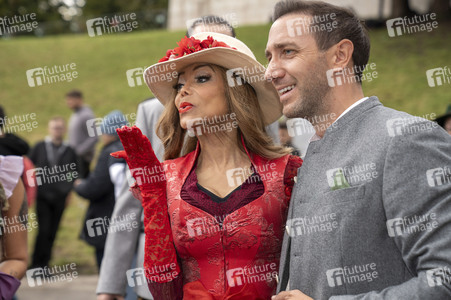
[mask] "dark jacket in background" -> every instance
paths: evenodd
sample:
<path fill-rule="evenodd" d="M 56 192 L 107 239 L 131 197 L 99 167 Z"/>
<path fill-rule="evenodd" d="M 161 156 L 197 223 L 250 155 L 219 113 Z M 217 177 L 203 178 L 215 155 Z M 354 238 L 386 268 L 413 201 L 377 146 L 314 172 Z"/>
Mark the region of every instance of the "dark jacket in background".
<path fill-rule="evenodd" d="M 75 187 L 75 191 L 82 197 L 88 199 L 90 202 L 85 218 L 82 231 L 80 237 L 89 244 L 97 248 L 103 248 L 106 240 L 106 234 L 99 235 L 91 237 L 88 233 L 86 221 L 97 218 L 110 218 L 112 214 L 115 203 L 114 189 L 114 185 L 111 180 L 109 173 L 109 167 L 115 163 L 125 163 L 125 160 L 119 160 L 110 156 L 110 153 L 117 151 L 124 150 L 119 139 L 103 147 L 99 156 L 97 164 L 93 172 L 79 185 Z"/>
<path fill-rule="evenodd" d="M 29 154 L 28 153 L 30 148 L 27 142 L 15 135 L 10 133 L 6 133 L 4 137 L 0 138 L 0 154 L 5 156 L 10 155 L 15 155 L 20 156 Z"/>
<path fill-rule="evenodd" d="M 55 165 L 69 169 L 71 173 L 74 172 L 72 168 L 67 167 L 77 163 L 77 156 L 74 150 L 70 146 L 65 144 L 61 145 L 62 149 L 58 159 L 52 164 L 48 158 L 46 146 L 47 141 L 41 141 L 34 146 L 30 152 L 29 157 L 37 168 L 42 168 L 46 167 L 51 168 Z M 78 178 L 78 169 L 75 170 L 77 176 L 73 178 L 66 176 L 69 179 L 50 183 L 46 183 L 41 186 L 38 186 L 38 199 L 44 199 L 49 202 L 63 201 L 64 203 L 66 197 L 70 192 L 73 186 L 74 180 Z M 63 172 L 65 176 L 67 172 Z"/>

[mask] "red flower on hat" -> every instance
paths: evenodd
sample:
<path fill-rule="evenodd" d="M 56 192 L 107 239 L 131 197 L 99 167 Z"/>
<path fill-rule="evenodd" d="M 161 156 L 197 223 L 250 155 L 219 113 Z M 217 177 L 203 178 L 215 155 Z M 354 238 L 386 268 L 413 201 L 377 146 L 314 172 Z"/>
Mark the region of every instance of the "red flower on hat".
<path fill-rule="evenodd" d="M 159 60 L 159 62 L 163 62 L 168 60 L 182 57 L 182 56 L 197 52 L 206 49 L 216 47 L 222 47 L 234 49 L 236 50 L 236 48 L 230 46 L 223 42 L 218 41 L 213 39 L 214 38 L 208 35 L 207 39 L 201 41 L 193 37 L 187 38 L 189 37 L 184 37 L 181 41 L 177 43 L 179 45 L 173 49 L 169 49 L 164 57 Z"/>

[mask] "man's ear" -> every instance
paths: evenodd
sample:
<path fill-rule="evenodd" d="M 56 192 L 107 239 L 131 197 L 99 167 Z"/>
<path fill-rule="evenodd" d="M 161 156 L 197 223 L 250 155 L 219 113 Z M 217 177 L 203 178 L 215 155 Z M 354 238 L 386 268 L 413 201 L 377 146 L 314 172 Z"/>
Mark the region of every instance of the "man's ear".
<path fill-rule="evenodd" d="M 352 56 L 354 49 L 353 43 L 348 39 L 344 39 L 334 45 L 329 49 L 327 51 L 328 60 L 332 69 L 344 69 L 352 60 Z"/>

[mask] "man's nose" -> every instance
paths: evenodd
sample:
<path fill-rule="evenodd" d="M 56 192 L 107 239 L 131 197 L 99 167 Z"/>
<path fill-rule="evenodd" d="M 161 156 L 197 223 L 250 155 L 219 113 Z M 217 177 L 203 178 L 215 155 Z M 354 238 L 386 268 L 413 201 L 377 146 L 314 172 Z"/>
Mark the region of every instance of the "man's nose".
<path fill-rule="evenodd" d="M 271 61 L 268 65 L 268 66 L 265 73 L 265 78 L 266 80 L 271 82 L 272 81 L 275 79 L 283 77 L 283 71 L 280 67 L 277 62 L 273 61 Z"/>

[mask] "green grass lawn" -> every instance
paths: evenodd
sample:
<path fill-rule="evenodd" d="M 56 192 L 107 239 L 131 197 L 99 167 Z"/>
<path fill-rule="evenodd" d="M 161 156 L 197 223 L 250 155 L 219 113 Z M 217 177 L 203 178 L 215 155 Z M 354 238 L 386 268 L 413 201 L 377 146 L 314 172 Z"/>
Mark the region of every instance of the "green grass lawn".
<path fill-rule="evenodd" d="M 87 34 L 77 35 L 67 35 L 40 38 L 28 37 L 6 40 L 0 40 L 0 53 L 2 60 L 0 71 L 0 101 L 9 116 L 35 113 L 38 127 L 30 132 L 21 132 L 17 133 L 33 144 L 46 135 L 47 121 L 51 116 L 60 115 L 68 118 L 71 113 L 65 105 L 64 94 L 72 88 L 79 88 L 84 92 L 86 101 L 93 109 L 97 116 L 103 116 L 113 109 L 119 109 L 126 113 L 134 113 L 139 102 L 152 95 L 146 86 L 128 87 L 125 71 L 129 69 L 151 65 L 164 55 L 167 49 L 175 47 L 178 40 L 184 35 L 183 31 L 174 32 L 160 31 L 143 31 L 135 33 L 108 35 L 91 38 Z M 376 64 L 377 78 L 364 84 L 365 95 L 377 95 L 386 106 L 421 116 L 433 113 L 440 114 L 444 112 L 446 105 L 450 103 L 451 85 L 445 85 L 432 88 L 428 86 L 425 72 L 429 69 L 446 66 L 450 67 L 450 52 L 451 44 L 449 24 L 440 24 L 439 28 L 431 33 L 420 33 L 390 38 L 384 28 L 370 31 L 372 43 L 370 61 Z M 77 238 L 82 225 L 86 202 L 74 195 L 71 204 L 65 212 L 54 249 L 54 256 L 51 264 L 76 262 L 81 273 L 91 273 L 96 271 L 93 249 Z M 75 63 L 78 77 L 71 82 L 57 83 L 32 88 L 27 85 L 26 70 L 39 67 L 70 64 Z M 255 53 L 259 61 L 266 65 L 264 53 L 269 25 L 238 28 L 237 34 Z M 35 230 L 30 235 L 30 250 L 34 243 Z"/>

